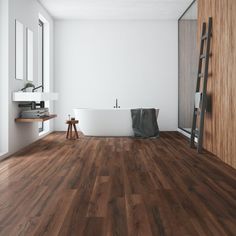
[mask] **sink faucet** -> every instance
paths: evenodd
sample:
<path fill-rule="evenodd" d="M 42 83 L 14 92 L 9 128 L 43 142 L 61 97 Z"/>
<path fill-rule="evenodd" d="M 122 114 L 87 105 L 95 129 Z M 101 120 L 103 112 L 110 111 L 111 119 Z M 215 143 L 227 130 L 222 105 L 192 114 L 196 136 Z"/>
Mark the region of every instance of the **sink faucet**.
<path fill-rule="evenodd" d="M 118 105 L 118 99 L 116 97 L 116 105 L 113 107 L 117 109 L 121 107 Z"/>
<path fill-rule="evenodd" d="M 45 86 L 41 85 L 37 87 L 35 87 L 32 91 L 32 92 L 36 92 L 34 91 L 40 88 L 42 88 L 42 93 L 44 89 L 44 87 Z"/>

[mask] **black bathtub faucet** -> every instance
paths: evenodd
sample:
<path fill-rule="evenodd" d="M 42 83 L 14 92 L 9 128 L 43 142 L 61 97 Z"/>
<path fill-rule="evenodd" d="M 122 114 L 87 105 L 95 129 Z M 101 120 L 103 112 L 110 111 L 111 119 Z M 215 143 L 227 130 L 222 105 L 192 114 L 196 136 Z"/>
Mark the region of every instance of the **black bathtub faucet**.
<path fill-rule="evenodd" d="M 113 107 L 117 109 L 121 107 L 118 105 L 118 99 L 116 97 L 116 105 Z"/>

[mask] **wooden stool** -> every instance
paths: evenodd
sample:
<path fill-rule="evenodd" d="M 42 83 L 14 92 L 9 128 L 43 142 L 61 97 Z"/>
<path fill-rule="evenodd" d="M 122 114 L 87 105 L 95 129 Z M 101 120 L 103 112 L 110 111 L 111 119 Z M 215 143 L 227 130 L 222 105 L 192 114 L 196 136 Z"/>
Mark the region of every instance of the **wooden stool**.
<path fill-rule="evenodd" d="M 79 137 L 76 126 L 77 123 L 78 125 L 79 121 L 77 120 L 68 120 L 67 119 L 66 124 L 68 124 L 68 128 L 66 138 L 69 139 L 73 139 L 71 138 L 75 139 L 78 139 Z M 74 127 L 75 137 L 72 137 L 72 132 L 73 134 L 72 127 Z"/>

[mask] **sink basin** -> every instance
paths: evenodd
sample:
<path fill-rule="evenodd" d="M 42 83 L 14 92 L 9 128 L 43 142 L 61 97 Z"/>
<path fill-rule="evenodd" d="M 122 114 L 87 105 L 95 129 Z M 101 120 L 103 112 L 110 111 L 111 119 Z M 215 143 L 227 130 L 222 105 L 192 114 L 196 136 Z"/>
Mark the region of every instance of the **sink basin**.
<path fill-rule="evenodd" d="M 13 101 L 20 102 L 28 102 L 37 101 L 35 102 L 43 101 L 58 100 L 58 93 L 54 93 L 40 92 L 14 92 L 13 95 Z"/>

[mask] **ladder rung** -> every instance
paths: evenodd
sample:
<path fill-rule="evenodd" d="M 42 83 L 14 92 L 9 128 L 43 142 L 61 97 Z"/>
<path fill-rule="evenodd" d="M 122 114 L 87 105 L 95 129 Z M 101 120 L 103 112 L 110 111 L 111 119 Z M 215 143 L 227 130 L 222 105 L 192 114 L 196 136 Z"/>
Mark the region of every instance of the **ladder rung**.
<path fill-rule="evenodd" d="M 202 54 L 201 56 L 200 54 L 200 59 L 204 59 L 208 56 L 206 54 Z M 213 56 L 212 55 L 212 53 L 209 53 L 209 57 Z"/>
<path fill-rule="evenodd" d="M 201 39 L 204 40 L 208 38 L 209 34 L 207 33 L 204 35 L 203 35 Z M 209 35 L 212 36 L 212 34 Z"/>
<path fill-rule="evenodd" d="M 199 135 L 199 130 L 194 130 L 193 132 L 196 137 L 200 136 Z"/>
<path fill-rule="evenodd" d="M 206 58 L 206 54 L 202 54 L 201 56 L 200 54 L 200 59 L 205 59 Z"/>

